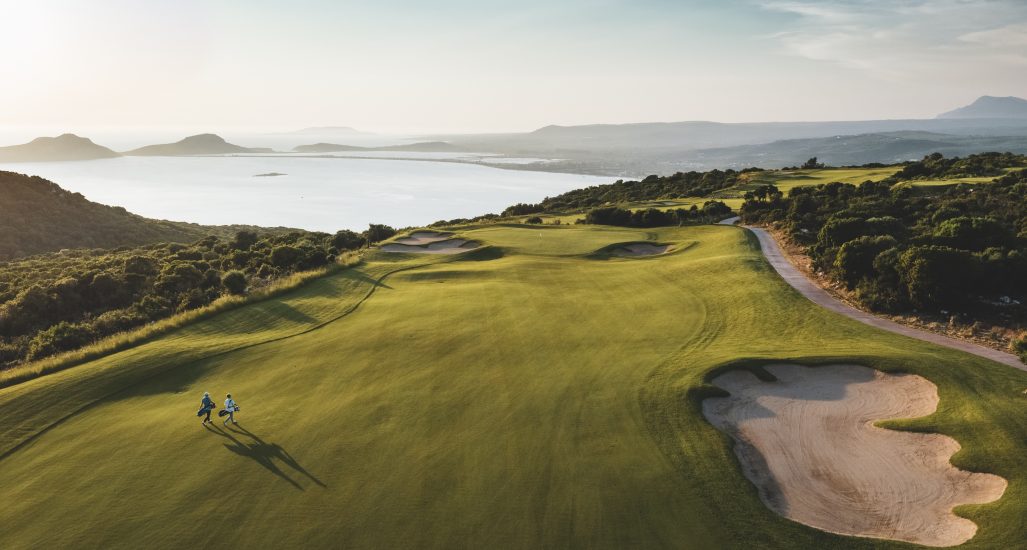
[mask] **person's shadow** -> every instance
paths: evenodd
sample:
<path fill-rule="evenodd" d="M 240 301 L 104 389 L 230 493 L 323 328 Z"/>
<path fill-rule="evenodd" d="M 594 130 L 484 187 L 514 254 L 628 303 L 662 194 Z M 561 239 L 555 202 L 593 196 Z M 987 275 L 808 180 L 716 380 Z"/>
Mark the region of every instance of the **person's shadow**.
<path fill-rule="evenodd" d="M 211 424 L 204 424 L 210 432 L 231 440 L 231 444 L 224 444 L 228 450 L 241 456 L 252 459 L 265 468 L 302 491 L 303 487 L 278 466 L 278 462 L 304 476 L 322 488 L 327 486 L 301 466 L 290 454 L 277 444 L 270 444 L 264 441 L 254 434 L 237 424 L 232 424 L 238 431 L 220 428 Z M 239 433 L 247 437 L 252 441 L 247 441 L 235 436 Z"/>

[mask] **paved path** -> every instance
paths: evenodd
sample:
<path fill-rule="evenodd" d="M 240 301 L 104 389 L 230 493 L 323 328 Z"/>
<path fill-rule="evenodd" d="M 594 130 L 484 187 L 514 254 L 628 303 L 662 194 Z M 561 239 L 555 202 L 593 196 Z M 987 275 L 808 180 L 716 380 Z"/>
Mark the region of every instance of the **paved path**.
<path fill-rule="evenodd" d="M 822 307 L 877 328 L 977 355 L 1027 372 L 1027 366 L 1015 355 L 935 333 L 914 328 L 881 318 L 852 307 L 837 299 L 814 283 L 792 264 L 788 260 L 772 236 L 764 230 L 756 227 L 743 226 L 757 236 L 765 257 L 785 281 L 807 298 Z M 732 225 L 738 221 L 738 216 L 718 222 L 725 225 Z"/>

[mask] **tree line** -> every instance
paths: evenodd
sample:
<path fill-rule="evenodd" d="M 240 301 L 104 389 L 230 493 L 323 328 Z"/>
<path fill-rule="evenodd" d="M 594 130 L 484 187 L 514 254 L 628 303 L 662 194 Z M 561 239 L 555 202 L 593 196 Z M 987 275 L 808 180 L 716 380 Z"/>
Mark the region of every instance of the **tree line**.
<path fill-rule="evenodd" d="M 586 213 L 585 218 L 579 221 L 586 224 L 592 224 L 643 228 L 694 224 L 699 223 L 713 223 L 730 216 L 733 212 L 725 203 L 718 201 L 706 201 L 701 209 L 695 204 L 688 209 L 683 208 L 663 210 L 652 208 L 642 209 L 634 211 L 616 207 L 607 207 L 593 209 Z"/>
<path fill-rule="evenodd" d="M 696 197 L 705 197 L 716 191 L 734 186 L 739 182 L 739 176 L 746 173 L 763 171 L 758 168 L 747 168 L 740 171 L 728 170 L 713 170 L 706 172 L 679 172 L 669 176 L 651 175 L 639 181 L 629 181 L 619 180 L 614 183 L 594 186 L 573 190 L 554 197 L 548 197 L 536 204 L 518 204 L 509 207 L 502 212 L 502 217 L 520 216 L 546 212 L 557 212 L 567 210 L 597 207 L 629 202 L 638 202 L 651 200 Z"/>
<path fill-rule="evenodd" d="M 396 230 L 384 225 L 372 225 L 362 233 L 345 230 L 336 233 L 302 232 L 263 235 L 243 230 L 230 239 L 208 236 L 190 244 L 164 243 L 132 247 L 69 250 L 0 263 L 0 369 L 82 347 L 101 338 L 206 305 L 225 295 L 244 295 L 290 274 L 331 265 L 340 254 L 392 237 Z"/>
<path fill-rule="evenodd" d="M 806 248 L 815 268 L 844 285 L 863 305 L 875 311 L 890 312 L 922 311 L 1002 318 L 1007 324 L 1022 325 L 1027 316 L 1027 169 L 1009 173 L 989 183 L 928 188 L 894 185 L 910 178 L 960 177 L 1003 174 L 1012 166 L 1027 166 L 1027 158 L 1016 155 L 992 153 L 948 160 L 936 154 L 906 165 L 895 177 L 879 182 L 868 181 L 858 185 L 831 183 L 790 189 L 787 197 L 770 184 L 747 193 L 740 213 L 745 224 L 774 224 L 785 231 L 789 237 Z"/>

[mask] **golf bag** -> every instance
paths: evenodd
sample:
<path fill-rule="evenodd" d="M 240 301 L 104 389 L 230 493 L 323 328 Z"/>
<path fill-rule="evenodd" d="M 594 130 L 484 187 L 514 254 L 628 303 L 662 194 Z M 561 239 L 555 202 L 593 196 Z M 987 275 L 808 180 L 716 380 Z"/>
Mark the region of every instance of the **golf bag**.
<path fill-rule="evenodd" d="M 218 416 L 221 417 L 227 416 L 229 414 L 229 410 L 227 409 L 222 409 L 218 411 Z M 238 405 L 237 405 L 233 408 L 232 412 L 238 412 L 240 409 Z"/>

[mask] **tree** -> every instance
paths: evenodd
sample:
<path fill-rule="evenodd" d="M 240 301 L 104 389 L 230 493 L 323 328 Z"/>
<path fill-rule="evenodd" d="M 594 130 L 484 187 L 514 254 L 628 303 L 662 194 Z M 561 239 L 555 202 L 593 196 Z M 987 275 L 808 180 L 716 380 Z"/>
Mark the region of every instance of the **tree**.
<path fill-rule="evenodd" d="M 363 236 L 355 232 L 348 230 L 339 230 L 332 238 L 331 244 L 337 251 L 352 250 L 356 250 L 362 247 L 366 242 Z"/>
<path fill-rule="evenodd" d="M 840 277 L 849 289 L 853 289 L 861 279 L 871 277 L 874 273 L 874 261 L 878 254 L 898 244 L 895 238 L 890 236 L 862 236 L 845 243 L 840 249 L 835 261 L 835 267 Z"/>
<path fill-rule="evenodd" d="M 867 232 L 866 221 L 860 218 L 849 217 L 845 218 L 830 218 L 822 227 L 818 235 L 818 244 L 824 248 L 838 247 L 849 241 L 866 234 Z"/>
<path fill-rule="evenodd" d="M 927 308 L 952 306 L 965 303 L 977 290 L 977 264 L 970 252 L 941 246 L 914 246 L 904 252 L 899 259 L 900 271 L 909 300 L 914 306 Z"/>
<path fill-rule="evenodd" d="M 373 244 L 392 237 L 397 233 L 395 229 L 387 225 L 375 224 L 370 224 L 368 230 L 364 232 L 364 236 L 369 244 Z"/>
<path fill-rule="evenodd" d="M 1011 231 L 995 220 L 989 218 L 960 216 L 946 220 L 940 223 L 933 233 L 938 243 L 957 248 L 967 250 L 980 251 L 990 247 L 999 247 L 1011 245 L 1014 236 Z"/>
<path fill-rule="evenodd" d="M 820 169 L 826 166 L 822 163 L 818 163 L 817 157 L 812 157 L 806 161 L 801 167 L 801 168 L 805 170 L 814 169 Z"/>

